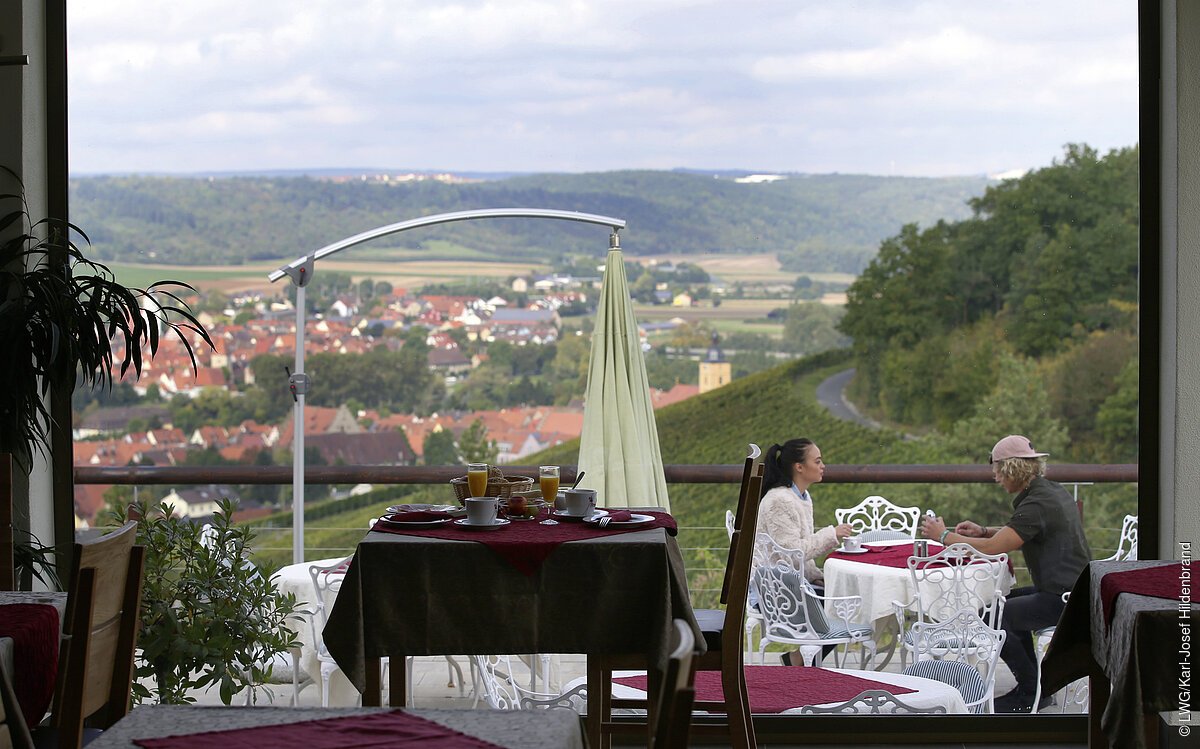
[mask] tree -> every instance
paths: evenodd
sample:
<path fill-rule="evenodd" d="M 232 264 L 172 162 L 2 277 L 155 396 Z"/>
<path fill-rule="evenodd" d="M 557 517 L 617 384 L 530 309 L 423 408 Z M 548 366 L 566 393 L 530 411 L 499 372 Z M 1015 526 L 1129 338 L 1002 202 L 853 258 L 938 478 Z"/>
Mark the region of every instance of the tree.
<path fill-rule="evenodd" d="M 785 317 L 782 346 L 787 350 L 802 355 L 810 355 L 837 348 L 844 348 L 850 344 L 850 339 L 838 330 L 837 326 L 843 315 L 844 310 L 817 303 L 809 302 L 792 304 Z"/>
<path fill-rule="evenodd" d="M 423 461 L 425 465 L 460 465 L 463 461 L 458 452 L 453 433 L 448 430 L 445 429 L 431 432 L 426 436 L 423 447 Z"/>
<path fill-rule="evenodd" d="M 498 448 L 495 442 L 488 440 L 486 427 L 481 419 L 476 419 L 459 437 L 458 449 L 463 462 L 470 462 L 495 463 L 498 455 Z"/>

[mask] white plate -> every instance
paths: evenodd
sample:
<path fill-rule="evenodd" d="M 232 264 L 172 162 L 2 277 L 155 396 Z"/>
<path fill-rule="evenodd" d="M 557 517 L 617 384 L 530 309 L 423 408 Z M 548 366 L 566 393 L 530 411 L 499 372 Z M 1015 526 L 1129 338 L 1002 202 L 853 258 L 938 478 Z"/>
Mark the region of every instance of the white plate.
<path fill-rule="evenodd" d="M 465 518 L 457 519 L 453 521 L 455 525 L 464 528 L 474 530 L 494 530 L 507 525 L 512 521 L 506 519 L 498 518 L 490 525 L 483 525 L 468 523 Z"/>
<path fill-rule="evenodd" d="M 631 520 L 621 521 L 611 520 L 603 527 L 625 527 L 641 525 L 648 522 L 652 522 L 655 518 L 649 515 L 631 513 Z M 589 523 L 598 524 L 600 517 L 593 517 L 583 521 Z"/>
<path fill-rule="evenodd" d="M 393 514 L 411 511 L 438 511 L 453 514 L 457 512 L 465 512 L 465 509 L 458 506 L 445 504 L 411 503 L 413 504 L 406 504 L 394 505 L 387 508 L 385 512 L 388 514 Z"/>
<path fill-rule="evenodd" d="M 391 519 L 390 515 L 385 515 L 379 520 L 389 525 L 414 528 L 433 527 L 441 525 L 450 522 L 451 518 L 441 518 L 424 521 L 408 521 Z"/>
<path fill-rule="evenodd" d="M 596 508 L 590 516 L 570 515 L 565 509 L 552 511 L 553 516 L 570 521 L 582 521 L 596 519 L 609 515 L 607 510 Z"/>
<path fill-rule="evenodd" d="M 847 554 L 860 554 L 869 553 L 870 550 L 866 548 L 861 548 L 853 550 L 840 547 L 836 549 L 837 552 Z"/>

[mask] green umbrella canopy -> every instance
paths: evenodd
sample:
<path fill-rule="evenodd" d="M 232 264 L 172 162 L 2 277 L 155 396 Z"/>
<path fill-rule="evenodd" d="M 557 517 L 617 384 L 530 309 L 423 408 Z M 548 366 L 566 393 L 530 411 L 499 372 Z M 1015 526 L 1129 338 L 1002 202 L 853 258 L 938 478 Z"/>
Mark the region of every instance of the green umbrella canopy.
<path fill-rule="evenodd" d="M 648 379 L 620 247 L 614 247 L 608 254 L 592 339 L 583 426 L 580 442 L 579 467 L 586 475 L 581 485 L 597 491 L 597 505 L 609 507 L 656 506 L 670 509 L 655 418 L 650 398 Z"/>

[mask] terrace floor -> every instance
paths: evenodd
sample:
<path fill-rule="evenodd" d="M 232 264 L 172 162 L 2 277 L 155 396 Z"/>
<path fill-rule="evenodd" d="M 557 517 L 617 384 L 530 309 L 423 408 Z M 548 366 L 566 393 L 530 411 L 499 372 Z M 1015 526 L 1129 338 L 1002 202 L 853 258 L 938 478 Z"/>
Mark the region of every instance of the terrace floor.
<path fill-rule="evenodd" d="M 460 696 L 457 684 L 448 686 L 448 666 L 443 657 L 420 657 L 415 660 L 413 676 L 414 703 L 417 707 L 436 708 L 489 709 L 481 700 L 476 706 L 470 682 L 465 685 L 465 696 Z M 584 674 L 586 664 L 583 656 L 573 655 L 556 656 L 556 681 L 561 685 Z M 293 687 L 289 684 L 270 685 L 275 704 L 289 704 Z M 973 744 L 936 744 L 938 748 L 953 747 L 968 747 L 972 749 L 1017 749 L 1018 744 Z M 320 706 L 320 699 L 316 689 L 310 686 L 301 690 L 299 704 L 307 706 Z M 1013 679 L 1002 665 L 997 677 L 996 694 L 1003 694 L 1013 686 Z M 219 698 L 214 690 L 208 693 L 195 694 L 199 704 L 220 704 Z M 1043 749 L 1084 749 L 1085 743 L 1075 744 L 1036 744 Z M 895 657 L 888 666 L 887 671 L 899 671 L 899 658 Z M 458 658 L 459 663 L 470 678 L 466 658 Z M 885 745 L 857 745 L 863 749 L 883 749 Z M 834 749 L 823 745 L 804 745 L 806 749 Z M 778 658 L 777 654 L 767 653 L 768 662 Z M 921 749 L 920 745 L 907 744 L 914 749 Z M 774 745 L 786 749 L 787 745 Z"/>

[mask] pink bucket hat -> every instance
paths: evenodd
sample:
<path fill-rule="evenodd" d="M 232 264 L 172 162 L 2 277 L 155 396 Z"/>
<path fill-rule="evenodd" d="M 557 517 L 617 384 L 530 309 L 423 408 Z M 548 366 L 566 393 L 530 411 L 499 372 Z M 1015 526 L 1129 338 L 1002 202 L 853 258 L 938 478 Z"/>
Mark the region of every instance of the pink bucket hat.
<path fill-rule="evenodd" d="M 1009 435 L 998 441 L 992 449 L 989 460 L 989 464 L 1012 458 L 1033 458 L 1046 457 L 1048 453 L 1036 451 L 1028 438 L 1020 435 Z"/>

